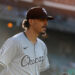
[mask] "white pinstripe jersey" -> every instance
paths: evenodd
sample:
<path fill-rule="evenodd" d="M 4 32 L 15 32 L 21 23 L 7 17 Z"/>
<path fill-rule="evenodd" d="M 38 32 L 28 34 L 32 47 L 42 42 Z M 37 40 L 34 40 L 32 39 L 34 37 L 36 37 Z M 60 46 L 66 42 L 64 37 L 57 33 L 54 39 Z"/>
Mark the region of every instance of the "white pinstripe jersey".
<path fill-rule="evenodd" d="M 46 70 L 48 67 L 49 69 L 49 64 L 47 56 L 47 48 L 45 44 L 38 38 L 37 37 L 37 41 L 35 45 L 30 41 L 28 39 L 24 34 L 22 31 L 21 33 L 19 33 L 13 36 L 14 37 L 7 38 L 9 39 L 5 42 L 0 51 L 0 63 L 6 66 L 5 67 L 5 68 L 0 75 L 40 75 L 40 72 Z"/>

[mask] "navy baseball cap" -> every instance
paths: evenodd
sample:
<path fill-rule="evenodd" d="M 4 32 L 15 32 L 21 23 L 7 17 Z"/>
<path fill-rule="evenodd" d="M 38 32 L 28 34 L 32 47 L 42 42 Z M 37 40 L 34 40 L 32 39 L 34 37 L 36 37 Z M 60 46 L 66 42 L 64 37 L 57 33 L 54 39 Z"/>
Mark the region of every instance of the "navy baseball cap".
<path fill-rule="evenodd" d="M 52 16 L 48 16 L 47 14 L 47 10 L 46 12 L 45 8 L 39 7 L 34 7 L 30 8 L 27 12 L 26 17 L 26 19 L 44 19 L 53 20 L 55 18 Z"/>

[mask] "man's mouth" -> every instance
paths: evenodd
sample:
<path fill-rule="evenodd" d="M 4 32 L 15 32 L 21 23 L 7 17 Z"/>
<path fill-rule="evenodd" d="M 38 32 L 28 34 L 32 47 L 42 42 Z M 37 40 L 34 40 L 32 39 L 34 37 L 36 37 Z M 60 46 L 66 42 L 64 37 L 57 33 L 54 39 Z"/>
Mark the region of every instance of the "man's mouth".
<path fill-rule="evenodd" d="M 41 27 L 46 31 L 47 27 L 45 26 Z"/>

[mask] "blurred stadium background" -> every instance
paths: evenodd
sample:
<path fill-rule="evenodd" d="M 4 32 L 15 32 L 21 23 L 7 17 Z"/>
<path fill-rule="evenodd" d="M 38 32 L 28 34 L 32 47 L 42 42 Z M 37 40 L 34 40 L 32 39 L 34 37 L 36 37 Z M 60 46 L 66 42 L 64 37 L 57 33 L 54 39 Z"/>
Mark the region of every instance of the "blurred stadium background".
<path fill-rule="evenodd" d="M 55 18 L 55 20 L 53 21 L 48 21 L 48 29 L 47 31 L 48 35 L 48 39 L 44 40 L 47 45 L 48 49 L 48 55 L 49 59 L 51 66 L 50 64 L 51 68 L 47 71 L 40 74 L 43 75 L 68 75 L 66 74 L 62 74 L 65 73 L 69 73 L 71 75 L 75 75 L 75 0 L 0 0 L 0 47 L 1 47 L 5 40 L 9 37 L 13 36 L 13 35 L 22 31 L 23 31 L 22 26 L 21 28 L 21 24 L 23 20 L 25 17 L 25 16 L 27 9 L 28 9 L 33 6 L 41 6 L 45 8 L 46 8 L 46 11 L 47 9 L 49 15 L 53 15 Z"/>

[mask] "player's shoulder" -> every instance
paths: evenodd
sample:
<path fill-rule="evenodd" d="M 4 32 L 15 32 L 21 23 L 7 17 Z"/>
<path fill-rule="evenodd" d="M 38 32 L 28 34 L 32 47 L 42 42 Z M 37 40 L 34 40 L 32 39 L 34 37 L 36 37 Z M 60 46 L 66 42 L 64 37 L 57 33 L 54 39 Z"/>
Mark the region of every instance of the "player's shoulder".
<path fill-rule="evenodd" d="M 19 38 L 23 36 L 23 32 L 19 32 L 21 33 L 18 33 L 11 37 L 14 38 Z"/>
<path fill-rule="evenodd" d="M 22 36 L 22 33 L 18 33 L 18 34 L 12 36 L 5 40 L 3 45 L 2 46 L 2 47 L 6 46 L 10 47 L 8 46 L 15 46 L 13 45 L 18 46 L 19 44 L 19 40 L 21 39 L 17 39 L 20 37 L 18 36 Z"/>
<path fill-rule="evenodd" d="M 18 40 L 20 40 L 24 38 L 24 36 L 23 32 L 20 32 L 16 34 L 11 37 L 12 39 L 20 41 Z"/>
<path fill-rule="evenodd" d="M 21 31 L 20 33 L 18 33 L 8 38 L 7 41 L 11 41 L 16 42 L 21 39 L 18 38 L 21 38 L 23 35 Z"/>

